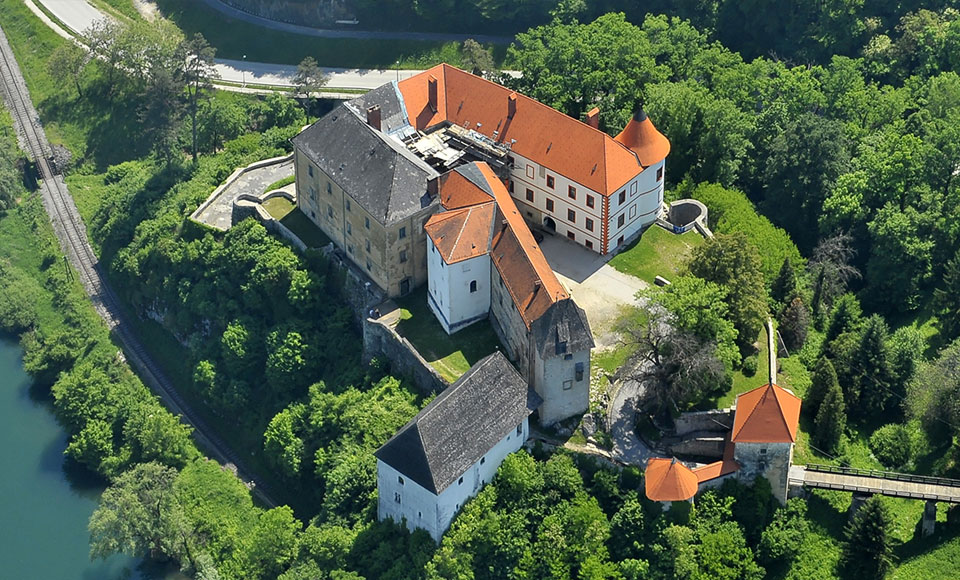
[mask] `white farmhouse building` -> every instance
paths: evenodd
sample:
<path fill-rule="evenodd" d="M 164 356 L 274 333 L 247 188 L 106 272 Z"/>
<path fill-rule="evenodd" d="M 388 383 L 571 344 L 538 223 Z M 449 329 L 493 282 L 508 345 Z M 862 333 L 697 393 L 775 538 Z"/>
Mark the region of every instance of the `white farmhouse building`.
<path fill-rule="evenodd" d="M 419 528 L 425 530 L 438 542 L 461 507 L 494 477 L 499 466 L 505 457 L 521 448 L 529 433 L 528 417 L 540 403 L 540 398 L 501 354 L 497 352 L 479 361 L 455 383 L 444 391 L 376 452 L 378 485 L 378 518 L 403 522 L 410 531 Z"/>

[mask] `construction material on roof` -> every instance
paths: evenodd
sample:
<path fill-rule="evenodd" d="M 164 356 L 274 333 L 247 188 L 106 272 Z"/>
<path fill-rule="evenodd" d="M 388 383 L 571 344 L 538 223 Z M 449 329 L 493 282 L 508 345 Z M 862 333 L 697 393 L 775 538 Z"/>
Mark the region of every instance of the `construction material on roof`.
<path fill-rule="evenodd" d="M 792 443 L 796 440 L 801 404 L 801 400 L 790 392 L 774 384 L 769 384 L 738 395 L 735 416 L 731 439 L 735 443 Z"/>

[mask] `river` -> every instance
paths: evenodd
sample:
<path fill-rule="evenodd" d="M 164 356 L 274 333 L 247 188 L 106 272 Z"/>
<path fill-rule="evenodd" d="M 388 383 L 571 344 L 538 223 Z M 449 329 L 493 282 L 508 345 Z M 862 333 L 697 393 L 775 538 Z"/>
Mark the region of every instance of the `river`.
<path fill-rule="evenodd" d="M 10 338 L 0 335 L 0 465 L 4 469 L 0 473 L 0 577 L 29 580 L 170 580 L 181 576 L 158 570 L 155 566 L 122 556 L 92 562 L 89 557 L 87 522 L 103 489 L 103 483 L 85 471 L 65 462 L 66 435 L 53 417 L 50 400 L 31 386 L 30 377 L 23 371 L 20 346 Z"/>

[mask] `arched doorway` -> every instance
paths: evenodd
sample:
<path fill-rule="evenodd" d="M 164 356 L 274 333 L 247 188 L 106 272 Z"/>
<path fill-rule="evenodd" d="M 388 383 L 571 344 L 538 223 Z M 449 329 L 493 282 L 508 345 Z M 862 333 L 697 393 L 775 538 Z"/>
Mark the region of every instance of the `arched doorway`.
<path fill-rule="evenodd" d="M 551 232 L 556 232 L 556 223 L 553 218 L 548 216 L 544 218 L 543 224 L 545 228 Z"/>

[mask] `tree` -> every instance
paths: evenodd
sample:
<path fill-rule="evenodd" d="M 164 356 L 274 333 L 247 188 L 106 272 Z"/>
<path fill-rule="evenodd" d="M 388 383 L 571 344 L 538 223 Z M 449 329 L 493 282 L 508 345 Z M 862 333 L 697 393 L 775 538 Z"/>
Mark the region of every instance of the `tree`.
<path fill-rule="evenodd" d="M 796 556 L 809 530 L 809 525 L 806 518 L 807 506 L 801 498 L 793 498 L 788 500 L 786 506 L 778 509 L 769 525 L 763 530 L 758 548 L 758 557 L 766 564 L 783 563 L 792 561 Z"/>
<path fill-rule="evenodd" d="M 818 360 L 813 372 L 811 385 L 803 400 L 803 410 L 807 412 L 811 418 L 815 418 L 819 410 L 821 404 L 824 400 L 828 392 L 835 387 L 839 389 L 839 384 L 834 366 L 827 356 L 821 356 Z"/>
<path fill-rule="evenodd" d="M 177 470 L 154 463 L 146 463 L 137 465 L 121 475 L 104 491 L 98 508 L 91 517 L 89 524 L 91 539 L 91 558 L 105 558 L 116 553 L 123 553 L 135 557 L 180 555 L 186 548 L 178 533 L 183 528 L 188 527 L 183 509 L 174 491 L 174 483 L 177 477 Z"/>
<path fill-rule="evenodd" d="M 701 340 L 716 343 L 716 354 L 729 371 L 740 364 L 740 354 L 736 346 L 737 331 L 729 319 L 726 288 L 693 276 L 680 276 L 669 286 L 649 293 L 651 302 L 661 306 L 672 314 L 671 323 L 680 329 L 691 332 Z"/>
<path fill-rule="evenodd" d="M 808 330 L 811 322 L 811 318 L 809 310 L 800 297 L 795 297 L 785 309 L 780 317 L 779 324 L 779 330 L 788 352 L 796 352 L 801 348 L 806 341 Z"/>
<path fill-rule="evenodd" d="M 51 54 L 47 63 L 48 71 L 51 77 L 58 79 L 72 78 L 80 99 L 84 96 L 80 81 L 89 59 L 88 52 L 73 42 L 67 42 L 59 45 Z"/>
<path fill-rule="evenodd" d="M 856 409 L 866 417 L 882 411 L 888 407 L 888 403 L 893 397 L 892 393 L 893 379 L 889 358 L 888 339 L 889 332 L 886 322 L 878 315 L 874 315 L 865 320 L 861 333 L 858 348 L 853 358 L 849 363 L 852 375 L 857 384 L 855 390 Z"/>
<path fill-rule="evenodd" d="M 876 213 L 875 219 L 867 224 L 873 246 L 867 265 L 867 277 L 874 302 L 884 306 L 889 312 L 900 312 L 915 309 L 919 304 L 922 291 L 931 278 L 933 271 L 933 253 L 935 241 L 926 233 L 933 229 L 936 219 L 934 213 L 923 213 L 912 207 L 901 208 L 892 203 L 888 203 Z"/>
<path fill-rule="evenodd" d="M 958 249 L 951 260 L 946 265 L 942 279 L 942 286 L 936 289 L 934 293 L 934 303 L 938 310 L 939 331 L 945 339 L 950 340 L 960 336 L 960 249 Z"/>
<path fill-rule="evenodd" d="M 788 304 L 796 294 L 798 286 L 796 273 L 789 258 L 785 258 L 779 272 L 773 282 L 771 289 L 771 296 L 778 304 Z"/>
<path fill-rule="evenodd" d="M 244 108 L 236 104 L 218 99 L 210 102 L 200 109 L 199 126 L 198 130 L 200 143 L 199 147 L 214 153 L 223 148 L 224 142 L 237 138 L 242 134 L 247 120 L 247 116 Z"/>
<path fill-rule="evenodd" d="M 825 452 L 831 454 L 836 453 L 839 449 L 846 422 L 846 414 L 843 394 L 838 384 L 834 383 L 828 389 L 816 415 L 813 440 L 815 445 Z"/>
<path fill-rule="evenodd" d="M 494 72 L 495 68 L 493 57 L 490 51 L 484 47 L 474 39 L 466 39 L 463 43 L 461 51 L 463 68 L 471 72 L 476 75 L 483 77 Z"/>
<path fill-rule="evenodd" d="M 179 148 L 178 136 L 183 110 L 181 98 L 183 87 L 170 69 L 157 65 L 152 69 L 151 78 L 146 95 L 146 100 L 140 113 L 141 121 L 145 127 L 147 139 L 151 142 L 154 154 L 168 167 L 172 164 Z"/>
<path fill-rule="evenodd" d="M 199 102 L 203 92 L 212 88 L 212 79 L 219 77 L 214 65 L 215 49 L 209 45 L 201 33 L 196 33 L 191 37 L 184 41 L 179 48 L 184 63 L 183 72 L 187 95 L 187 107 L 191 117 L 192 139 L 192 154 L 193 162 L 197 163 L 197 115 L 199 107 Z"/>
<path fill-rule="evenodd" d="M 845 529 L 839 568 L 846 577 L 860 580 L 883 579 L 892 567 L 894 539 L 891 534 L 892 518 L 881 497 L 873 496 L 862 505 Z"/>
<path fill-rule="evenodd" d="M 304 108 L 308 122 L 310 119 L 310 112 L 314 98 L 313 94 L 319 92 L 322 87 L 326 85 L 329 80 L 329 76 L 325 74 L 313 57 L 307 56 L 298 65 L 296 74 L 293 78 L 293 84 L 295 88 L 295 94 L 303 96 L 304 102 Z"/>
<path fill-rule="evenodd" d="M 751 344 L 755 341 L 763 319 L 767 313 L 767 295 L 759 253 L 742 231 L 730 235 L 718 234 L 693 250 L 689 267 L 690 274 L 721 285 L 727 288 L 730 318 L 738 332 L 738 342 L 741 348 Z"/>
<path fill-rule="evenodd" d="M 913 378 L 908 385 L 906 398 L 903 402 L 909 417 L 921 420 L 925 429 L 932 439 L 941 439 L 951 437 L 959 432 L 960 418 L 960 339 L 958 339 L 942 350 L 935 360 L 928 362 L 921 362 Z"/>
<path fill-rule="evenodd" d="M 645 323 L 635 320 L 623 326 L 624 340 L 636 348 L 636 353 L 631 360 L 626 372 L 628 377 L 646 385 L 643 399 L 639 404 L 667 417 L 672 409 L 683 409 L 713 392 L 725 390 L 732 379 L 715 353 L 714 343 L 701 341 L 693 333 L 674 328 L 667 316 L 654 310 L 650 312 Z"/>
<path fill-rule="evenodd" d="M 812 258 L 808 263 L 808 270 L 814 281 L 813 286 L 813 314 L 818 314 L 822 311 L 831 307 L 835 298 L 845 292 L 850 281 L 860 277 L 860 271 L 849 263 L 856 253 L 851 246 L 852 237 L 847 234 L 841 233 L 822 239 L 813 250 Z"/>

